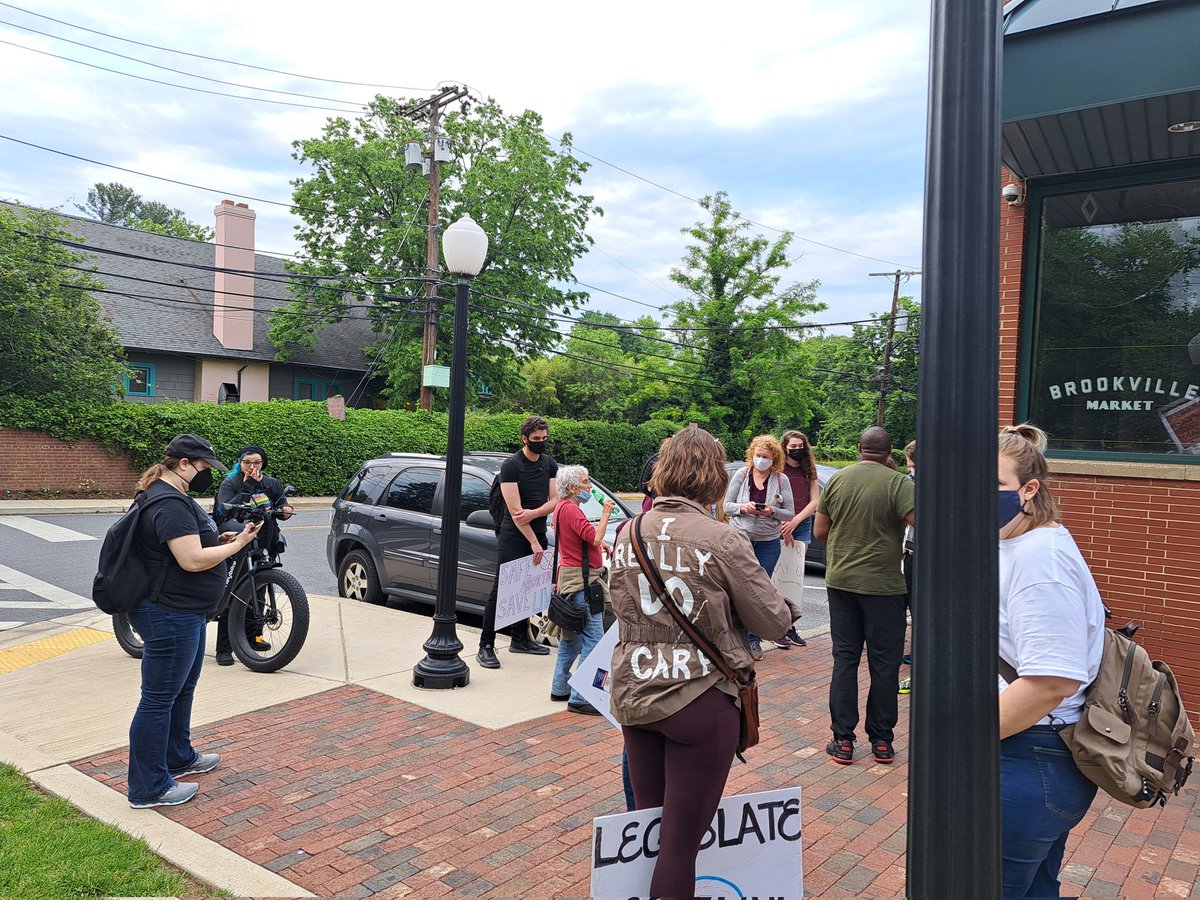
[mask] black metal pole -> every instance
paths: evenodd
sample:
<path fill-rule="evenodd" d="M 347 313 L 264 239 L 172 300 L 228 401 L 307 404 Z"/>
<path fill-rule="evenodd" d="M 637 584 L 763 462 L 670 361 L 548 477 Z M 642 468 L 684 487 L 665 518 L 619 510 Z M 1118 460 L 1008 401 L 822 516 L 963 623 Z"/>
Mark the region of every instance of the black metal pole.
<path fill-rule="evenodd" d="M 914 614 L 914 653 L 909 786 L 907 895 L 918 900 L 1000 897 L 999 819 L 999 749 L 996 663 L 998 640 L 997 434 L 1000 121 L 1000 3 L 933 0 L 923 271 L 923 325 L 918 420 L 917 537 Z"/>
<path fill-rule="evenodd" d="M 461 498 L 467 365 L 467 315 L 469 280 L 460 275 L 456 288 L 454 308 L 453 353 L 451 369 L 446 468 L 443 486 L 442 520 L 438 578 L 433 632 L 423 646 L 427 655 L 413 669 L 413 685 L 434 690 L 467 686 L 470 679 L 470 668 L 459 656 L 463 646 L 456 633 L 456 595 L 459 551 Z"/>

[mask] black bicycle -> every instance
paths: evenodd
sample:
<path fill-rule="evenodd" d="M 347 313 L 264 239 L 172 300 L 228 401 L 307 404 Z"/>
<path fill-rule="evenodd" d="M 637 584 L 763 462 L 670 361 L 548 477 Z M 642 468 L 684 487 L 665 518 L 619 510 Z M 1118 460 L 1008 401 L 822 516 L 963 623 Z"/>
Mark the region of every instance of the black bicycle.
<path fill-rule="evenodd" d="M 307 637 L 310 617 L 307 594 L 297 579 L 283 570 L 279 557 L 286 548 L 286 541 L 276 528 L 277 536 L 270 547 L 260 547 L 258 536 L 232 558 L 232 565 L 223 595 L 209 620 L 213 621 L 228 611 L 230 639 L 235 656 L 248 668 L 257 672 L 274 672 L 289 664 L 300 651 Z M 122 649 L 132 657 L 141 659 L 144 643 L 125 612 L 112 616 L 115 636 Z M 281 510 L 258 507 L 252 504 L 238 504 L 227 507 L 230 520 L 241 523 L 283 519 Z M 260 635 L 264 641 L 252 643 L 253 638 Z"/>

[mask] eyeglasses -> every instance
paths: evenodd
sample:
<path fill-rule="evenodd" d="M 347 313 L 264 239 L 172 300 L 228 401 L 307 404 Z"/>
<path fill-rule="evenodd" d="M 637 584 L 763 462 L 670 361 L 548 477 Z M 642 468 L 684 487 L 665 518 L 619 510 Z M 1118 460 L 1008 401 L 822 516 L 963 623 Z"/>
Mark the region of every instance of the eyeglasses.
<path fill-rule="evenodd" d="M 242 467 L 261 467 L 263 463 L 261 459 L 242 459 L 240 463 Z"/>

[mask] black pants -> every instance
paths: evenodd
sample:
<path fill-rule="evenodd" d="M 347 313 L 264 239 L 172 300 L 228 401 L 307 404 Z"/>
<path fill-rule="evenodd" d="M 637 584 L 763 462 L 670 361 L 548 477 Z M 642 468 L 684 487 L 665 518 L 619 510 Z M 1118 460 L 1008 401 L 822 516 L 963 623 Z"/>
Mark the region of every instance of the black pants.
<path fill-rule="evenodd" d="M 865 595 L 827 587 L 833 660 L 829 699 L 834 738 L 854 740 L 859 719 L 858 704 L 858 671 L 864 646 L 867 652 L 870 686 L 866 709 L 866 729 L 869 740 L 893 740 L 898 714 L 897 688 L 906 632 L 905 595 Z"/>
<path fill-rule="evenodd" d="M 485 605 L 480 646 L 493 647 L 496 633 L 495 626 L 499 575 L 499 565 L 531 555 L 531 549 L 527 539 L 507 517 L 498 534 L 498 560 L 496 576 L 489 596 Z M 528 619 L 522 619 L 509 626 L 508 632 L 514 641 L 529 640 L 529 630 Z M 542 547 L 546 547 L 546 532 L 535 528 L 534 533 Z"/>
<path fill-rule="evenodd" d="M 256 539 L 257 545 L 254 552 L 271 548 L 278 538 L 279 530 L 278 525 L 273 518 L 268 517 L 263 521 L 259 536 Z M 215 648 L 216 653 L 232 653 L 232 645 L 229 633 L 229 609 L 218 618 L 218 623 Z M 249 641 L 260 635 L 262 630 L 261 626 L 254 623 L 254 616 L 247 616 L 246 635 Z M 222 532 L 240 533 L 245 526 L 234 519 L 224 523 L 221 528 Z"/>

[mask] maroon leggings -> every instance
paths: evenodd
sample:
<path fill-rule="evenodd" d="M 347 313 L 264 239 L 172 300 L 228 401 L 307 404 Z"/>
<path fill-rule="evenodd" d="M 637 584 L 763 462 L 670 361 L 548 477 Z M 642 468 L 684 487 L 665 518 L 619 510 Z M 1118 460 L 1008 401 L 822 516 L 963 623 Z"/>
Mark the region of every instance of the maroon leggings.
<path fill-rule="evenodd" d="M 695 898 L 696 855 L 719 804 L 739 738 L 740 716 L 734 698 L 714 686 L 680 711 L 660 721 L 640 726 L 623 726 L 623 731 L 637 808 L 664 807 L 660 828 L 660 849 L 650 888 L 652 898 Z"/>

